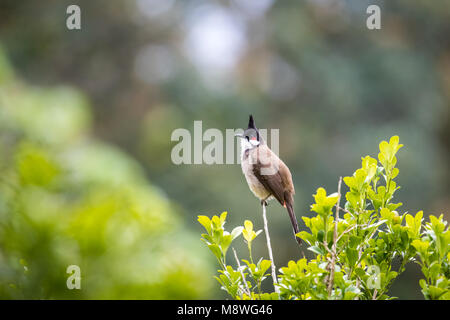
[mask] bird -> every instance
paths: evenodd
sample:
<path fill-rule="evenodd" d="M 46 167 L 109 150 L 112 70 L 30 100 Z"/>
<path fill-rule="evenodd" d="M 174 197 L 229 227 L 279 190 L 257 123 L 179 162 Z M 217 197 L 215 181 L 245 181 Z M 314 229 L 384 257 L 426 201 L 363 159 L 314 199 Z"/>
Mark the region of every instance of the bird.
<path fill-rule="evenodd" d="M 295 238 L 298 244 L 301 245 L 301 239 L 295 235 L 299 233 L 298 222 L 293 208 L 295 191 L 290 170 L 286 165 L 269 147 L 257 129 L 252 115 L 250 115 L 247 129 L 241 134 L 237 133 L 235 136 L 241 139 L 241 165 L 243 173 L 250 189 L 259 200 L 262 206 L 266 206 L 269 200 L 275 199 L 287 210 L 292 226 Z"/>

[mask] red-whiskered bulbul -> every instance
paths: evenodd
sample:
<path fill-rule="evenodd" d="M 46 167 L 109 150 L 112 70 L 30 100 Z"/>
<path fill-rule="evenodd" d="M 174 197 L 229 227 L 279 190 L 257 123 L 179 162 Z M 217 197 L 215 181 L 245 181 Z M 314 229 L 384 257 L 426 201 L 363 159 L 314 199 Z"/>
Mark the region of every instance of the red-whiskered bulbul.
<path fill-rule="evenodd" d="M 287 209 L 291 221 L 296 241 L 301 245 L 301 239 L 295 236 L 299 231 L 299 229 L 293 206 L 293 196 L 295 192 L 291 173 L 289 169 L 281 159 L 269 148 L 257 129 L 254 122 L 252 115 L 250 115 L 248 126 L 243 135 L 237 134 L 235 135 L 241 139 L 241 148 L 242 152 L 241 161 L 242 170 L 246 179 L 250 189 L 256 197 L 260 199 L 262 205 L 267 205 L 267 201 L 276 198 L 281 205 Z"/>

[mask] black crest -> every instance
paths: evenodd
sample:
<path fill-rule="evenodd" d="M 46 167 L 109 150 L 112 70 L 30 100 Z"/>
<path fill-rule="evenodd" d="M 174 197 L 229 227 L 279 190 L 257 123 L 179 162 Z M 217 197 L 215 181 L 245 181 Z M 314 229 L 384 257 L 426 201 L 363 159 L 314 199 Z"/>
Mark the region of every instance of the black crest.
<path fill-rule="evenodd" d="M 254 125 L 254 120 L 252 115 L 250 115 L 249 120 L 248 129 L 255 129 L 256 131 L 255 123 Z"/>
<path fill-rule="evenodd" d="M 248 128 L 245 130 L 245 134 L 250 137 L 252 136 L 252 135 L 256 137 L 258 141 L 260 141 L 262 140 L 260 136 L 259 132 L 256 127 L 254 121 L 253 117 L 251 114 L 249 117 L 249 121 Z"/>

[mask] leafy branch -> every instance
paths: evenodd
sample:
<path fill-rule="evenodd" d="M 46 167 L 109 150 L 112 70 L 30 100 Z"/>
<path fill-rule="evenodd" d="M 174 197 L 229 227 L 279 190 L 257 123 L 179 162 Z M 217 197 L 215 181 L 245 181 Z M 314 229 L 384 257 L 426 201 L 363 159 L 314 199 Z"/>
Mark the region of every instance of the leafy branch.
<path fill-rule="evenodd" d="M 388 141 L 382 141 L 379 146 L 378 159 L 367 156 L 362 158 L 361 165 L 352 175 L 339 179 L 337 193 L 327 195 L 325 188 L 318 188 L 310 209 L 317 214 L 312 217 L 302 217 L 309 231 L 301 231 L 296 235 L 303 239 L 315 257 L 309 261 L 305 258 L 289 262 L 287 266 L 281 268 L 277 277 L 269 240 L 268 247 L 271 261 L 261 259 L 254 265 L 251 249 L 252 242 L 260 232 L 253 231 L 253 224 L 246 220 L 243 227 L 236 227 L 231 234 L 223 230 L 226 214 L 210 219 L 204 216 L 199 216 L 199 220 L 209 233 L 202 235 L 203 239 L 219 261 L 221 268 L 218 280 L 224 289 L 235 299 L 294 299 L 298 300 L 321 299 L 365 299 L 369 300 L 392 299 L 387 293 L 394 280 L 403 272 L 409 262 L 414 261 L 420 265 L 424 278 L 419 282 L 425 299 L 450 299 L 450 232 L 442 214 L 439 218 L 432 215 L 428 216 L 430 221 L 424 224 L 422 210 L 415 215 L 397 212 L 403 204 L 393 202 L 395 192 L 400 188 L 395 181 L 399 173 L 396 154 L 404 146 L 399 143 L 399 136 L 394 136 Z M 236 254 L 237 270 L 226 264 L 225 255 L 230 243 L 242 232 L 249 251 L 250 261 L 242 260 L 246 265 L 241 266 Z M 271 293 L 261 293 L 261 282 L 268 276 L 264 273 L 272 266 L 272 275 L 276 291 Z M 341 192 L 342 180 L 349 190 L 345 193 L 345 204 L 341 208 L 340 201 L 344 196 Z M 397 270 L 393 270 L 393 262 L 398 256 L 401 260 L 401 265 Z M 252 280 L 254 287 L 246 278 L 247 274 Z M 268 236 L 266 218 L 265 220 L 266 236 Z"/>

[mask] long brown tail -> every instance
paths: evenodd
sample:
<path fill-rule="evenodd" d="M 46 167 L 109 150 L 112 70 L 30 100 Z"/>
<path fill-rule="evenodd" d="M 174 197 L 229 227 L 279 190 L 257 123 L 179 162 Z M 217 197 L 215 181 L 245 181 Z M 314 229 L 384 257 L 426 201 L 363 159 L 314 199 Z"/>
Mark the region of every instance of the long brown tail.
<path fill-rule="evenodd" d="M 298 225 L 298 224 L 292 204 L 292 200 L 288 198 L 287 200 L 286 198 L 285 205 L 286 207 L 290 218 L 294 233 L 295 238 L 298 244 L 301 245 L 301 243 L 302 243 L 300 238 L 295 235 L 300 232 Z"/>

